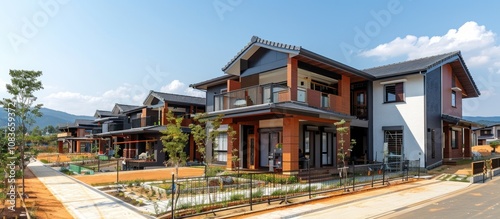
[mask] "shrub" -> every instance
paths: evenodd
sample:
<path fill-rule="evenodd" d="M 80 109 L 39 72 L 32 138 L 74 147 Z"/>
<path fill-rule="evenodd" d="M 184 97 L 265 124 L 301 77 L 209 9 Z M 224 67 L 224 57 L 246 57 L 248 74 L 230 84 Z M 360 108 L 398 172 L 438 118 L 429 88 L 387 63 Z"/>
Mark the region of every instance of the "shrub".
<path fill-rule="evenodd" d="M 241 194 L 232 194 L 230 197 L 230 201 L 236 201 L 243 200 L 245 197 L 245 195 Z"/>

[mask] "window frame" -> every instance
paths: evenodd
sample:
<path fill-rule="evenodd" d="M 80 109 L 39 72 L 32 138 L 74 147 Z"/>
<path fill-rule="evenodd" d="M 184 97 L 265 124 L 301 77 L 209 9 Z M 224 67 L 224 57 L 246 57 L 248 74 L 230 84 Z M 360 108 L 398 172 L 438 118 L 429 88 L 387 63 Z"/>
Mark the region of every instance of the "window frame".
<path fill-rule="evenodd" d="M 215 158 L 216 162 L 227 162 L 228 148 L 228 133 L 224 132 L 220 132 L 217 137 L 216 140 L 217 144 L 217 148 L 214 148 L 212 147 L 213 154 L 213 158 Z M 222 145 L 220 139 L 224 139 L 224 141 L 222 143 L 225 143 L 225 150 L 221 150 L 221 145 Z M 225 154 L 224 159 L 225 160 L 221 160 L 218 158 L 222 155 L 220 154 Z M 225 135 L 225 138 L 222 138 L 221 135 Z"/>
<path fill-rule="evenodd" d="M 451 130 L 451 136 L 450 143 L 451 149 L 459 149 L 459 131 L 455 130 Z"/>
<path fill-rule="evenodd" d="M 397 82 L 399 83 L 384 84 L 383 93 L 384 91 L 384 103 L 392 103 L 405 102 L 405 97 L 404 82 Z M 391 93 L 387 91 L 389 87 L 394 87 L 393 90 L 394 99 L 389 100 L 389 96 L 387 96 Z"/>
<path fill-rule="evenodd" d="M 456 91 L 452 90 L 451 95 L 451 106 L 455 108 L 457 107 L 456 104 Z"/>

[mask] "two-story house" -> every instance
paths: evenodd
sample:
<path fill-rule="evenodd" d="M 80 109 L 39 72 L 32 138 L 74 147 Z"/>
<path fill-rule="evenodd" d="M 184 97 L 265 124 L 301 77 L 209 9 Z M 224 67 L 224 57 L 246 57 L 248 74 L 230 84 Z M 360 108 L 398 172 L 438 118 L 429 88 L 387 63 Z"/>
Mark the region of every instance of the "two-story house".
<path fill-rule="evenodd" d="M 216 160 L 226 164 L 227 168 L 233 168 L 231 160 L 233 148 L 238 150 L 239 166 L 248 169 L 268 168 L 271 161 L 284 172 L 293 173 L 304 167 L 299 161 L 300 151 L 310 160 L 309 164 L 311 168 L 335 168 L 338 164 L 337 154 L 340 149 L 347 151 L 350 138 L 357 138 L 357 144 L 351 155 L 356 154 L 362 157 L 368 149 L 368 107 L 371 83 L 367 82 L 376 78 L 371 75 L 300 47 L 269 41 L 253 36 L 251 40 L 222 70 L 226 75 L 195 84 L 190 87 L 206 91 L 206 107 L 208 116 L 224 115 L 223 122 L 225 128 L 230 127 L 238 133 L 234 142 L 224 133 L 219 136 L 218 147 L 209 152 L 208 156 L 215 155 Z M 356 131 L 351 135 L 344 136 L 345 142 L 342 148 L 334 123 L 343 119 L 347 121 L 346 126 Z M 275 160 L 278 150 L 281 154 L 279 160 Z"/>
<path fill-rule="evenodd" d="M 162 131 L 167 123 L 165 116 L 166 111 L 172 111 L 176 117 L 183 116 L 184 120 L 182 124 L 186 133 L 190 132 L 188 126 L 192 121 L 192 115 L 200 112 L 204 112 L 205 105 L 205 98 L 194 97 L 188 96 L 151 91 L 146 98 L 142 106 L 136 106 L 116 104 L 112 111 L 108 112 L 100 110 L 96 111 L 96 115 L 106 115 L 96 118 L 94 122 L 100 125 L 97 132 L 94 136 L 99 137 L 100 153 L 117 153 L 119 157 L 127 158 L 127 164 L 131 167 L 158 166 L 168 159 L 168 155 L 163 150 L 163 146 L 161 141 Z M 200 160 L 199 154 L 196 153 L 196 147 L 191 136 L 185 150 L 189 160 Z M 147 154 L 149 162 L 135 161 L 141 154 Z"/>
<path fill-rule="evenodd" d="M 500 122 L 499 124 L 495 124 L 489 125 L 485 127 L 476 129 L 474 131 L 474 136 L 476 137 L 475 141 L 476 145 L 489 145 L 490 142 L 495 141 L 500 141 Z"/>
<path fill-rule="evenodd" d="M 368 113 L 373 113 L 370 122 L 373 141 L 373 160 L 380 161 L 388 157 L 394 160 L 404 159 L 421 160 L 420 166 L 430 168 L 441 165 L 443 161 L 455 158 L 471 157 L 471 127 L 473 123 L 462 119 L 462 99 L 478 97 L 480 93 L 459 51 L 433 56 L 363 70 L 377 78 L 372 82 L 373 92 L 371 97 L 373 101 Z"/>
<path fill-rule="evenodd" d="M 58 153 L 73 153 L 90 152 L 93 140 L 91 136 L 93 129 L 98 127 L 90 120 L 85 120 L 77 119 L 74 123 L 70 124 L 59 124 L 58 128 L 60 132 L 57 134 L 58 142 Z"/>

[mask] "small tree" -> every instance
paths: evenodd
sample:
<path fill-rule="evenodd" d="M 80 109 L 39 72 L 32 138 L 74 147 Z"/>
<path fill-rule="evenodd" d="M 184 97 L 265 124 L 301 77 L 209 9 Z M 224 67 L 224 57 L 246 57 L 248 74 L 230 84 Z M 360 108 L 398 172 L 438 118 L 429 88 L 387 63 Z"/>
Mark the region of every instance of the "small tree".
<path fill-rule="evenodd" d="M 493 151 L 492 149 L 492 152 L 496 152 L 496 147 L 500 145 L 500 141 L 496 140 L 498 141 L 493 141 L 489 143 L 490 147 L 492 147 Z"/>
<path fill-rule="evenodd" d="M 357 143 L 354 139 L 351 139 L 350 145 L 348 149 L 346 151 L 344 148 L 345 141 L 344 139 L 344 135 L 349 133 L 349 126 L 345 126 L 345 120 L 341 119 L 343 120 L 340 121 L 333 124 L 337 127 L 336 129 L 338 134 L 340 138 L 338 142 L 340 145 L 339 149 L 338 147 L 338 152 L 337 154 L 339 162 L 342 162 L 342 167 L 346 167 L 346 158 L 350 151 L 352 151 L 353 146 Z"/>
<path fill-rule="evenodd" d="M 189 140 L 189 134 L 183 132 L 181 124 L 183 120 L 182 116 L 176 119 L 171 111 L 167 111 L 166 116 L 168 123 L 165 130 L 161 131 L 164 136 L 161 137 L 162 143 L 164 147 L 163 151 L 168 153 L 169 157 L 167 162 L 175 166 L 176 177 L 178 177 L 178 171 L 179 165 L 184 164 L 186 161 L 187 157 L 184 149 Z"/>
<path fill-rule="evenodd" d="M 25 135 L 26 132 L 31 125 L 35 123 L 35 117 L 40 117 L 41 115 L 40 109 L 43 104 L 32 105 L 36 98 L 33 94 L 43 88 L 42 82 L 38 79 L 42 75 L 41 71 L 11 70 L 8 72 L 11 77 L 11 84 L 6 84 L 7 92 L 13 96 L 10 98 L 4 98 L 0 101 L 0 105 L 7 111 L 8 115 L 14 115 L 16 130 L 15 136 L 21 136 L 21 138 L 16 138 L 16 142 L 20 149 L 21 159 L 22 189 L 23 195 L 25 195 L 24 176 L 24 170 L 26 166 L 24 155 L 24 148 L 26 140 Z"/>

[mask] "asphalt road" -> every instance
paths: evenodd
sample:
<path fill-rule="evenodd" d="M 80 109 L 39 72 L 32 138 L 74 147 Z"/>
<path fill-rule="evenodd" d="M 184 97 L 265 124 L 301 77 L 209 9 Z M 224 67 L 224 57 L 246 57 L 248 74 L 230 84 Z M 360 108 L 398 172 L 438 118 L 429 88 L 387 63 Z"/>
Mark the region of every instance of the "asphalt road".
<path fill-rule="evenodd" d="M 443 197 L 438 200 L 430 200 L 428 203 L 401 211 L 390 215 L 386 215 L 386 218 L 410 219 L 417 218 L 452 218 L 456 219 L 465 218 L 500 218 L 500 191 L 499 187 L 500 183 L 500 177 L 498 177 L 479 186 L 475 186 L 458 193 Z"/>

